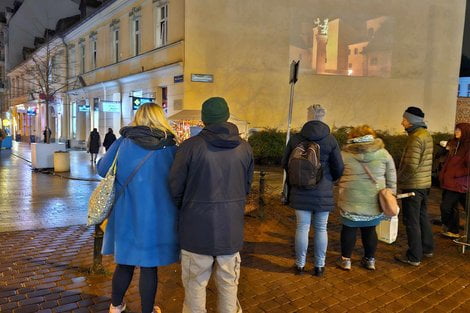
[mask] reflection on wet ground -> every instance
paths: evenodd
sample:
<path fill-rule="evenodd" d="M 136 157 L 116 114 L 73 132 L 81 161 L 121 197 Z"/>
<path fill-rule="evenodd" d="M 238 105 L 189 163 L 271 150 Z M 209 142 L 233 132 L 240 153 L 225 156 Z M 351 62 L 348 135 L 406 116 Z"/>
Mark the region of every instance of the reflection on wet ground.
<path fill-rule="evenodd" d="M 97 183 L 95 182 L 71 180 L 32 171 L 29 163 L 24 160 L 30 160 L 29 145 L 25 144 L 16 145 L 14 150 L 0 150 L 0 231 L 27 230 L 74 225 L 86 223 L 87 207 L 88 198 Z M 72 151 L 71 156 L 71 175 L 87 178 L 97 178 L 93 168 L 84 152 Z"/>

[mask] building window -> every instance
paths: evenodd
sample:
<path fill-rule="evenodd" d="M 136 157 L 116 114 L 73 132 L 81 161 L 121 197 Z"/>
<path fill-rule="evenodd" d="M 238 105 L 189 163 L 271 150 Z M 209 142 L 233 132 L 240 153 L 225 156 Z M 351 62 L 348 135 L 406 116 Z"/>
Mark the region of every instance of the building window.
<path fill-rule="evenodd" d="M 96 39 L 92 39 L 91 42 L 91 68 L 94 69 L 97 67 L 97 41 Z"/>
<path fill-rule="evenodd" d="M 141 26 L 140 19 L 134 19 L 132 23 L 132 38 L 133 50 L 133 54 L 136 55 L 140 54 L 141 46 L 140 48 L 141 42 Z"/>
<path fill-rule="evenodd" d="M 156 46 L 158 47 L 163 46 L 167 44 L 168 36 L 168 5 L 167 3 L 163 3 L 156 6 L 156 23 L 155 27 L 156 35 Z"/>
<path fill-rule="evenodd" d="M 354 54 L 357 55 L 358 53 L 358 48 L 355 48 L 354 50 Z"/>
<path fill-rule="evenodd" d="M 74 47 L 69 49 L 69 75 L 70 77 L 74 77 L 76 75 L 75 71 L 76 71 L 75 65 L 76 67 L 76 52 Z"/>
<path fill-rule="evenodd" d="M 114 61 L 115 63 L 119 62 L 119 29 L 115 29 L 113 32 L 113 47 Z"/>
<path fill-rule="evenodd" d="M 86 73 L 85 72 L 85 62 L 86 50 L 85 44 L 81 44 L 83 45 L 80 45 L 80 74 Z"/>

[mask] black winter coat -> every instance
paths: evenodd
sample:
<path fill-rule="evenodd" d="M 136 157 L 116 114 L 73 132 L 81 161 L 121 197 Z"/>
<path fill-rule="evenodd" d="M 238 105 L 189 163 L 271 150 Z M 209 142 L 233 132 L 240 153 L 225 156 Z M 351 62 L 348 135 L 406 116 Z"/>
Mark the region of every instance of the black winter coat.
<path fill-rule="evenodd" d="M 180 248 L 194 253 L 213 256 L 233 254 L 241 250 L 243 244 L 244 208 L 247 194 L 249 193 L 252 180 L 254 165 L 252 150 L 249 144 L 239 137 L 237 127 L 233 124 L 226 122 L 205 127 L 198 135 L 183 142 L 177 151 L 169 176 L 170 187 L 175 203 L 180 210 L 179 221 Z"/>
<path fill-rule="evenodd" d="M 108 150 L 111 145 L 116 141 L 116 136 L 112 133 L 108 132 L 105 136 L 103 143 L 103 146 Z"/>
<path fill-rule="evenodd" d="M 331 211 L 334 209 L 333 186 L 333 182 L 339 179 L 343 175 L 344 166 L 339 146 L 334 136 L 330 134 L 330 130 L 327 124 L 320 121 L 308 121 L 303 127 L 300 133 L 292 136 L 287 145 L 282 162 L 283 167 L 287 170 L 288 161 L 291 152 L 300 142 L 307 141 L 313 141 L 320 145 L 320 159 L 323 170 L 323 175 L 321 180 L 315 189 L 306 189 L 294 187 L 289 187 L 289 205 L 296 210 L 301 210 L 319 212 Z"/>
<path fill-rule="evenodd" d="M 88 149 L 89 153 L 91 153 L 95 154 L 99 153 L 99 149 L 101 145 L 101 142 L 99 133 L 96 131 L 91 131 L 90 134 L 88 144 Z"/>

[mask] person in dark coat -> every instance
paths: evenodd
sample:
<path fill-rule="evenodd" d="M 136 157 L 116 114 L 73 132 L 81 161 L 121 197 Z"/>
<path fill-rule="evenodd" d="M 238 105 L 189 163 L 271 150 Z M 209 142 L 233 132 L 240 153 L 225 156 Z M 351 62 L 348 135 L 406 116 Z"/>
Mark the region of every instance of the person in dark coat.
<path fill-rule="evenodd" d="M 243 244 L 244 210 L 247 194 L 249 193 L 252 180 L 254 164 L 252 150 L 249 144 L 240 138 L 237 126 L 227 121 L 230 115 L 228 106 L 224 98 L 214 97 L 203 102 L 201 116 L 205 126 L 199 134 L 184 141 L 178 149 L 169 177 L 171 191 L 175 202 L 180 211 L 179 232 L 181 249 L 182 280 L 185 290 L 183 312 L 206 312 L 206 287 L 213 269 L 216 271 L 215 280 L 218 287 L 218 312 L 242 312 L 237 298 L 238 282 L 241 258 L 239 253 Z"/>
<path fill-rule="evenodd" d="M 106 151 L 108 151 L 109 147 L 116 141 L 116 137 L 113 132 L 112 128 L 108 128 L 108 132 L 105 136 L 103 143 L 103 147 L 104 146 Z"/>
<path fill-rule="evenodd" d="M 454 138 L 449 142 L 447 146 L 449 150 L 448 154 L 440 174 L 440 181 L 443 192 L 441 206 L 441 218 L 443 225 L 443 230 L 442 235 L 451 238 L 459 238 L 459 217 L 458 206 L 459 202 L 465 208 L 467 207 L 466 200 L 466 193 L 468 192 L 470 183 L 470 123 L 460 123 L 455 126 Z"/>
<path fill-rule="evenodd" d="M 114 255 L 116 266 L 112 281 L 112 289 L 110 313 L 123 313 L 126 307 L 123 299 L 132 279 L 135 267 L 140 267 L 139 289 L 142 313 L 160 312 L 160 308 L 154 305 L 158 282 L 158 267 L 177 262 L 179 258 L 179 249 L 177 231 L 178 212 L 171 196 L 168 184 L 168 175 L 176 151 L 175 132 L 166 119 L 162 107 L 154 103 L 146 103 L 137 110 L 131 126 L 123 127 L 120 131 L 121 136 L 97 164 L 98 174 L 104 178 L 116 157 L 116 189 L 120 190 L 137 167 L 141 166 L 116 200 L 108 219 L 103 240 L 102 255 Z"/>
<path fill-rule="evenodd" d="M 301 275 L 304 271 L 308 244 L 308 236 L 312 219 L 315 233 L 314 238 L 314 255 L 315 259 L 314 264 L 314 275 L 321 277 L 324 273 L 325 261 L 328 240 L 327 227 L 329 213 L 334 209 L 333 186 L 333 182 L 339 179 L 342 175 L 344 167 L 340 149 L 336 140 L 330 133 L 330 129 L 328 125 L 318 120 L 313 120 L 304 124 L 300 133 L 293 135 L 287 144 L 282 162 L 283 167 L 287 172 L 289 157 L 294 148 L 302 142 L 309 141 L 317 143 L 320 147 L 320 160 L 323 170 L 323 177 L 314 189 L 304 189 L 291 186 L 288 187 L 288 193 L 289 205 L 296 210 L 297 224 L 295 239 L 296 263 L 296 273 Z"/>
<path fill-rule="evenodd" d="M 49 140 L 50 142 L 51 132 L 50 128 L 46 126 L 43 132 L 43 141 L 44 143 L 48 143 Z"/>
<path fill-rule="evenodd" d="M 96 163 L 97 159 L 97 154 L 98 156 L 100 145 L 101 147 L 101 142 L 99 133 L 95 127 L 91 133 L 90 131 L 90 133 L 87 146 L 88 146 L 88 151 L 91 155 L 91 161 L 92 163 Z"/>

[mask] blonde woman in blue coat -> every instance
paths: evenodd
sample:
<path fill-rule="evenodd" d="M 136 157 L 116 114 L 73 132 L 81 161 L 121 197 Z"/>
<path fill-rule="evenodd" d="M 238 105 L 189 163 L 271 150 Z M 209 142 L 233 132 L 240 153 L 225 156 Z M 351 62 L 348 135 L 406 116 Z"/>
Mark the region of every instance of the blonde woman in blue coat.
<path fill-rule="evenodd" d="M 105 232 L 102 253 L 106 255 L 113 254 L 117 265 L 112 279 L 112 301 L 109 312 L 118 313 L 125 311 L 124 295 L 131 282 L 135 266 L 140 267 L 140 275 L 139 288 L 143 313 L 160 312 L 159 308 L 154 305 L 157 288 L 157 267 L 173 263 L 179 261 L 179 247 L 177 239 L 177 211 L 170 194 L 168 183 L 168 175 L 176 150 L 175 132 L 169 124 L 160 105 L 148 103 L 141 106 L 136 112 L 131 126 L 125 127 L 120 130 L 121 137 L 113 143 L 105 155 L 98 163 L 97 168 L 100 175 L 105 176 L 113 161 L 117 155 L 116 194 L 118 193 L 136 168 L 142 164 L 116 201 L 110 216 Z"/>
<path fill-rule="evenodd" d="M 361 265 L 370 270 L 375 270 L 375 254 L 377 246 L 377 240 L 376 227 L 384 217 L 379 207 L 378 194 L 379 190 L 387 187 L 396 192 L 396 184 L 397 176 L 393 158 L 385 148 L 382 140 L 376 137 L 376 132 L 366 124 L 350 130 L 348 142 L 342 149 L 342 156 L 345 168 L 339 183 L 339 192 L 338 205 L 342 219 L 341 244 L 341 250 L 342 254 L 337 263 L 339 267 L 345 270 L 351 270 L 351 257 L 356 241 L 356 234 L 359 229 L 364 249 L 364 254 L 361 260 Z M 366 167 L 375 178 L 377 185 L 366 172 Z"/>

